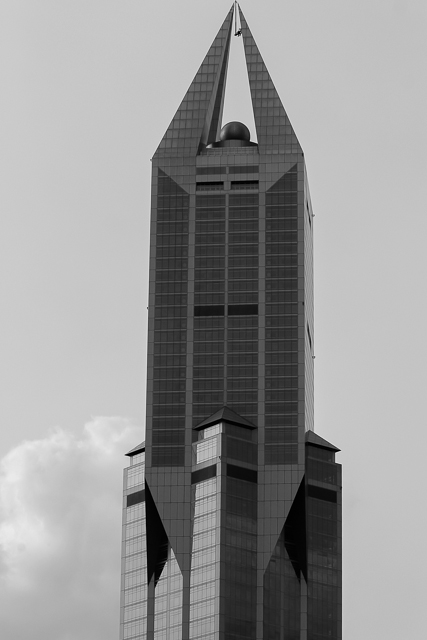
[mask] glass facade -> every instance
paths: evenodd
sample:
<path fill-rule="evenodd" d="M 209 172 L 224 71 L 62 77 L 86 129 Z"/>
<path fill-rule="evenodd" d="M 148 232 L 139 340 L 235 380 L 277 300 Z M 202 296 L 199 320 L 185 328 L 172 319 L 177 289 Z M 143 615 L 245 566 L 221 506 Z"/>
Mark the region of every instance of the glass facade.
<path fill-rule="evenodd" d="M 193 446 L 195 454 L 193 467 L 194 517 L 190 593 L 190 639 L 207 638 L 214 640 L 221 636 L 220 631 L 228 638 L 254 638 L 256 631 L 256 593 L 257 579 L 256 564 L 257 530 L 256 435 L 256 430 L 240 427 L 223 421 L 198 431 L 198 439 Z M 199 482 L 198 468 L 209 461 L 215 470 L 215 476 Z"/>
<path fill-rule="evenodd" d="M 146 443 L 129 452 L 130 466 L 125 472 L 123 522 L 121 640 L 341 640 L 341 470 L 334 460 L 337 449 L 314 433 L 314 402 L 313 221 L 304 154 L 242 13 L 240 17 L 258 144 L 244 138 L 219 138 L 233 16 L 230 11 L 153 157 L 151 220 L 146 432 Z"/>
<path fill-rule="evenodd" d="M 265 415 L 265 454 L 267 463 L 276 464 L 284 461 L 290 464 L 298 462 L 298 356 L 299 352 L 298 333 L 299 320 L 298 312 L 298 173 L 296 164 L 266 192 L 266 276 L 265 280 L 266 292 L 265 320 L 266 330 Z"/>
<path fill-rule="evenodd" d="M 156 586 L 155 610 L 154 625 L 154 640 L 182 640 L 182 610 L 183 588 L 183 581 L 179 566 L 174 555 L 173 551 L 169 546 L 168 551 L 168 557 Z"/>
<path fill-rule="evenodd" d="M 329 638 L 336 640 L 341 639 L 341 576 L 342 572 L 341 557 L 341 467 L 334 462 L 334 451 L 307 443 L 306 450 L 307 515 L 308 557 L 308 625 L 311 632 L 310 638 L 314 640 L 325 640 Z"/>
<path fill-rule="evenodd" d="M 186 317 L 187 313 L 189 197 L 185 191 L 163 172 L 159 168 L 157 184 L 156 262 L 155 279 L 154 359 L 153 366 L 152 421 L 152 465 L 180 465 L 184 463 L 185 401 L 186 355 L 187 350 L 186 337 Z"/>
<path fill-rule="evenodd" d="M 146 638 L 147 626 L 147 577 L 146 518 L 144 494 L 145 480 L 145 451 L 141 451 L 130 458 L 131 466 L 124 471 L 123 521 L 122 546 L 121 608 L 120 640 L 141 640 Z"/>
<path fill-rule="evenodd" d="M 284 532 L 278 540 L 266 571 L 264 582 L 265 593 L 263 623 L 263 640 L 270 640 L 284 638 L 288 640 L 300 640 L 301 600 L 301 586 L 287 551 Z"/>
<path fill-rule="evenodd" d="M 215 629 L 218 629 L 218 617 L 219 613 L 217 600 L 219 568 L 217 553 L 218 532 L 217 505 L 217 478 L 215 477 L 196 484 L 194 491 L 194 520 L 192 554 L 190 586 L 190 640 L 196 640 L 200 638 L 215 640 Z M 206 441 L 212 440 L 215 448 L 217 444 L 216 437 Z"/>

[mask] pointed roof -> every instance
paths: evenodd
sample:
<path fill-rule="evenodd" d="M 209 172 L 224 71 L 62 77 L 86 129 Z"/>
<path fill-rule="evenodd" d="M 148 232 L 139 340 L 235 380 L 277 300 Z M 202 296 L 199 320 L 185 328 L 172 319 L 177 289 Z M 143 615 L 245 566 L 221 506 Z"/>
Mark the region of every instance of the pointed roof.
<path fill-rule="evenodd" d="M 127 456 L 132 456 L 142 452 L 145 451 L 145 441 L 144 441 L 138 445 L 125 454 Z"/>
<path fill-rule="evenodd" d="M 211 46 L 158 148 L 155 155 L 180 156 L 193 156 L 208 144 L 218 139 L 222 116 L 225 85 L 230 45 L 233 11 L 232 7 Z"/>
<path fill-rule="evenodd" d="M 260 153 L 268 152 L 274 150 L 291 153 L 302 153 L 302 149 L 267 69 L 243 14 L 239 7 L 241 28 L 242 32 L 255 122 Z"/>
<path fill-rule="evenodd" d="M 239 426 L 251 429 L 257 428 L 250 422 L 226 406 L 223 406 L 220 410 L 213 414 L 202 422 L 193 427 L 196 430 L 200 430 L 207 427 L 218 423 L 222 421 Z"/>
<path fill-rule="evenodd" d="M 219 31 L 154 155 L 158 158 L 166 157 L 171 158 L 193 157 L 199 153 L 208 145 L 218 141 L 222 118 L 228 63 L 233 22 L 233 6 Z M 239 8 L 246 62 L 259 149 L 259 153 L 280 153 L 301 154 L 302 150 L 296 135 L 242 12 Z"/>
<path fill-rule="evenodd" d="M 341 450 L 336 447 L 310 430 L 305 433 L 305 440 L 307 444 L 311 444 L 337 452 Z"/>

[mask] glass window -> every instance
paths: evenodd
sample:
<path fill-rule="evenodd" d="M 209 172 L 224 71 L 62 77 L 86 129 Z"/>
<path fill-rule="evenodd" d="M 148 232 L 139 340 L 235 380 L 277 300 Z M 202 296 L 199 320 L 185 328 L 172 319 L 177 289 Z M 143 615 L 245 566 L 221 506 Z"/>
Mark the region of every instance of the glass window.
<path fill-rule="evenodd" d="M 197 182 L 196 185 L 196 191 L 220 191 L 224 189 L 224 183 L 221 181 L 216 182 L 212 181 L 213 182 Z"/>
<path fill-rule="evenodd" d="M 129 489 L 134 487 L 143 483 L 145 478 L 145 464 L 138 464 L 140 465 L 135 465 L 125 470 L 126 478 L 127 478 L 126 483 L 126 488 Z"/>
<path fill-rule="evenodd" d="M 214 458 L 217 456 L 218 447 L 217 446 L 217 437 L 211 437 L 210 439 L 204 440 L 200 442 L 195 445 L 196 449 L 196 463 L 198 464 Z"/>

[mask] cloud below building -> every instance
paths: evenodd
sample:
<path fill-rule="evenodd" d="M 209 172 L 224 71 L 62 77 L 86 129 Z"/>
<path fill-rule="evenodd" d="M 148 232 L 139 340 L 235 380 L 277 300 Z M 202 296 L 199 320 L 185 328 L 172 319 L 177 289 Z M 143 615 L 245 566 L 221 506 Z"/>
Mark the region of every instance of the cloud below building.
<path fill-rule="evenodd" d="M 3 637 L 18 640 L 110 640 L 117 639 L 119 620 L 121 476 L 125 461 L 122 455 L 141 440 L 141 429 L 124 417 L 96 417 L 85 425 L 80 435 L 58 428 L 51 431 L 43 439 L 25 441 L 10 451 L 0 462 L 0 599 L 2 603 L 0 622 Z"/>

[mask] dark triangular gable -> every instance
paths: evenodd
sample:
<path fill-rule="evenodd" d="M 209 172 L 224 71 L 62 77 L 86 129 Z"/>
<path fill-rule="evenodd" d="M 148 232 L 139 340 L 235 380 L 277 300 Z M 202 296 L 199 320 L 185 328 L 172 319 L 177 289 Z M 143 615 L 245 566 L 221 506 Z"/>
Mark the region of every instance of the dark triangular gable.
<path fill-rule="evenodd" d="M 298 579 L 300 579 L 300 571 L 303 575 L 307 582 L 307 553 L 306 530 L 306 514 L 305 491 L 305 483 L 303 479 L 298 490 L 286 520 L 283 532 L 286 549 Z"/>
<path fill-rule="evenodd" d="M 147 483 L 145 483 L 146 519 L 147 525 L 146 529 L 147 541 L 147 582 L 150 583 L 153 574 L 156 585 L 167 561 L 169 544 L 168 538 L 156 506 Z"/>
<path fill-rule="evenodd" d="M 310 430 L 305 433 L 305 440 L 306 444 L 310 444 L 334 451 L 335 452 L 341 451 L 334 445 L 324 439 L 314 432 Z"/>
<path fill-rule="evenodd" d="M 213 414 L 194 427 L 195 430 L 199 430 L 218 423 L 223 421 L 232 424 L 240 426 L 251 429 L 257 428 L 250 422 L 245 418 L 244 418 L 231 409 L 225 406 L 218 411 Z"/>

